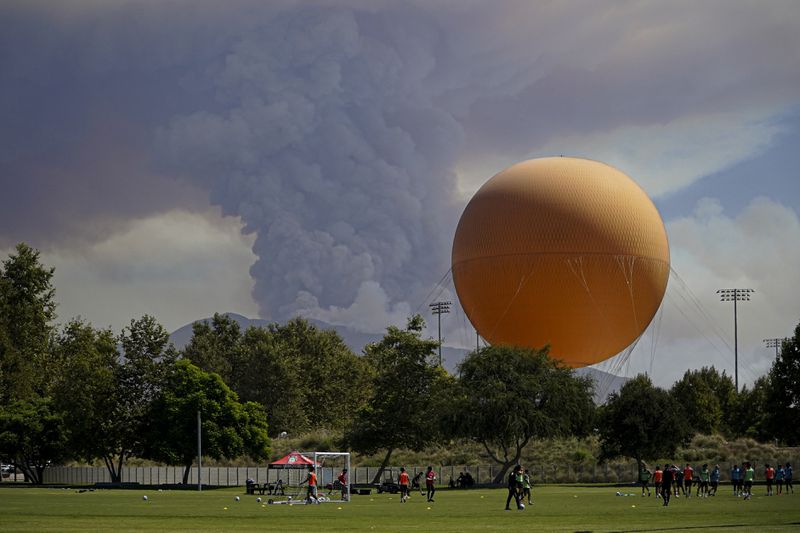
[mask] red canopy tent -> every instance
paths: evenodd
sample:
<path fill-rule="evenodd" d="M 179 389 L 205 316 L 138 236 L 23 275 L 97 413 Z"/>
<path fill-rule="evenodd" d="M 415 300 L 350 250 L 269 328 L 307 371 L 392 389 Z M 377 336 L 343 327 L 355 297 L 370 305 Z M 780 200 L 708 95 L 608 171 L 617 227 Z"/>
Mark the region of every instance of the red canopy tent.
<path fill-rule="evenodd" d="M 296 450 L 291 452 L 287 455 L 269 464 L 267 468 L 272 469 L 285 470 L 284 474 L 276 474 L 280 476 L 279 483 L 297 487 L 302 480 L 305 479 L 305 470 L 310 466 L 319 466 L 319 463 L 315 464 L 313 460 L 303 455 Z"/>
<path fill-rule="evenodd" d="M 313 460 L 303 455 L 297 451 L 293 451 L 282 458 L 270 463 L 268 468 L 272 469 L 283 468 L 300 468 L 305 469 L 309 466 L 319 466 L 319 463 L 315 464 Z"/>

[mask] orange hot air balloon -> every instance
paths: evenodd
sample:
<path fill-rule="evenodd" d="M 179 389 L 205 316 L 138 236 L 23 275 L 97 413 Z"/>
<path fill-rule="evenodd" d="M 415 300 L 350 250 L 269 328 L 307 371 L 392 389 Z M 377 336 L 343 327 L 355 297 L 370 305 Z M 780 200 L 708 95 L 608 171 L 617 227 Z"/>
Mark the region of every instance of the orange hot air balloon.
<path fill-rule="evenodd" d="M 482 337 L 491 343 L 537 348 L 550 344 L 550 355 L 573 367 L 592 365 L 619 353 L 636 341 L 651 321 L 663 300 L 670 269 L 668 241 L 662 220 L 652 201 L 634 181 L 617 169 L 597 161 L 566 157 L 549 157 L 520 162 L 494 176 L 472 197 L 457 226 L 452 251 L 452 270 L 455 287 L 463 309 Z"/>

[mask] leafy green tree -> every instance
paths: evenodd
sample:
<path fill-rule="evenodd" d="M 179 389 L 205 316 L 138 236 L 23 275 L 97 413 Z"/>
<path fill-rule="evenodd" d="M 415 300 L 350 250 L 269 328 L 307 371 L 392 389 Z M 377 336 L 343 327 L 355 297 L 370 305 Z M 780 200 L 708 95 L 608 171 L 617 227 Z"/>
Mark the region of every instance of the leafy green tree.
<path fill-rule="evenodd" d="M 132 320 L 130 326 L 124 329 L 118 340 L 123 350 L 122 358 L 114 366 L 115 389 L 108 399 L 107 406 L 101 418 L 101 427 L 95 439 L 95 454 L 103 460 L 114 482 L 121 482 L 121 470 L 126 460 L 132 456 L 142 456 L 144 451 L 145 430 L 151 410 L 151 405 L 160 391 L 164 381 L 176 359 L 177 353 L 169 342 L 169 334 L 153 317 L 145 315 L 140 320 Z"/>
<path fill-rule="evenodd" d="M 601 441 L 601 458 L 606 459 L 622 456 L 632 457 L 638 465 L 645 459 L 673 456 L 679 446 L 688 442 L 689 433 L 682 422 L 683 410 L 674 403 L 667 392 L 653 385 L 650 379 L 645 375 L 639 375 L 624 384 L 618 393 L 611 394 L 607 402 L 599 411 L 599 433 Z"/>
<path fill-rule="evenodd" d="M 773 388 L 769 374 L 759 377 L 750 389 L 745 385 L 738 394 L 734 408 L 734 414 L 732 418 L 733 425 L 732 430 L 734 435 L 749 437 L 762 442 L 771 440 L 771 432 L 769 426 L 769 396 Z"/>
<path fill-rule="evenodd" d="M 298 377 L 302 392 L 301 409 L 306 414 L 309 426 L 339 430 L 345 427 L 352 419 L 356 412 L 364 403 L 369 392 L 369 381 L 367 363 L 364 359 L 354 354 L 334 330 L 321 330 L 301 318 L 295 318 L 283 326 L 271 325 L 270 332 L 276 339 L 283 355 L 299 370 Z"/>
<path fill-rule="evenodd" d="M 116 376 L 119 360 L 116 338 L 110 329 L 97 330 L 87 323 L 77 319 L 71 321 L 55 335 L 51 344 L 51 364 L 53 371 L 50 387 L 54 408 L 63 413 L 66 426 L 70 428 L 69 435 L 69 446 L 71 457 L 89 462 L 102 456 L 102 448 L 97 447 L 104 440 L 97 437 L 105 434 L 114 417 L 115 398 L 118 390 Z"/>
<path fill-rule="evenodd" d="M 244 402 L 256 402 L 262 405 L 266 411 L 271 436 L 276 436 L 284 431 L 288 432 L 303 431 L 310 427 L 309 414 L 303 407 L 305 394 L 302 376 L 303 369 L 295 363 L 294 358 L 288 357 L 283 345 L 271 332 L 261 328 L 248 328 L 242 340 L 242 353 L 247 371 L 234 389 Z"/>
<path fill-rule="evenodd" d="M 68 456 L 67 439 L 67 432 L 62 415 L 53 409 L 50 398 L 33 397 L 28 399 L 14 400 L 8 404 L 0 407 L 0 459 L 5 463 L 13 464 L 24 473 L 26 479 L 36 484 L 42 484 L 44 471 L 49 464 L 61 461 Z"/>
<path fill-rule="evenodd" d="M 193 337 L 183 352 L 184 356 L 203 369 L 219 373 L 230 387 L 245 401 L 255 401 L 263 404 L 269 413 L 270 429 L 273 435 L 283 431 L 303 431 L 313 427 L 340 429 L 346 426 L 368 394 L 366 364 L 347 347 L 335 331 L 322 331 L 299 317 L 284 325 L 272 324 L 265 328 L 250 328 L 242 335 L 237 323 L 228 316 L 216 314 L 209 325 L 206 321 L 193 325 Z"/>
<path fill-rule="evenodd" d="M 197 412 L 201 412 L 202 442 L 202 453 L 216 459 L 239 457 L 246 454 L 257 460 L 267 459 L 269 453 L 266 414 L 259 405 L 252 403 L 241 405 L 236 395 L 222 380 L 218 374 L 205 372 L 186 360 L 180 360 L 171 369 L 157 398 L 153 403 L 148 422 L 148 440 L 145 457 L 172 465 L 184 466 L 183 484 L 187 483 L 192 463 L 197 455 Z"/>
<path fill-rule="evenodd" d="M 732 406 L 735 401 L 735 387 L 731 378 L 724 374 L 720 375 L 714 367 L 704 367 L 699 370 L 687 370 L 682 379 L 676 382 L 670 390 L 672 401 L 682 406 L 685 414 L 685 424 L 691 433 L 707 433 L 722 432 L 730 435 L 729 419 Z"/>
<path fill-rule="evenodd" d="M 210 323 L 206 321 L 195 322 L 192 326 L 193 334 L 189 343 L 184 349 L 182 355 L 194 364 L 205 371 L 219 374 L 226 383 L 236 388 L 235 383 L 246 371 L 241 366 L 240 344 L 242 335 L 239 324 L 232 318 L 224 314 L 215 313 Z"/>
<path fill-rule="evenodd" d="M 54 289 L 52 285 L 53 268 L 41 266 L 39 252 L 23 243 L 16 245 L 16 253 L 9 256 L 0 269 L 0 405 L 14 399 L 29 398 L 41 393 L 46 377 L 38 368 L 45 363 L 50 335 L 52 330 L 51 321 L 55 319 Z"/>
<path fill-rule="evenodd" d="M 501 483 L 509 468 L 520 461 L 523 449 L 533 439 L 586 434 L 590 431 L 595 409 L 592 398 L 593 385 L 590 378 L 578 377 L 572 370 L 549 358 L 546 349 L 537 351 L 505 346 L 492 346 L 470 353 L 459 366 L 459 393 L 455 408 L 456 433 L 481 444 L 491 458 L 502 466 L 493 482 Z"/>
<path fill-rule="evenodd" d="M 800 429 L 797 422 L 800 418 L 800 323 L 795 327 L 794 336 L 782 344 L 780 356 L 773 365 L 769 374 L 770 388 L 766 391 L 765 404 L 766 424 L 771 437 L 779 439 L 789 446 L 795 446 L 800 445 Z"/>
<path fill-rule="evenodd" d="M 378 481 L 396 448 L 406 448 L 417 451 L 440 441 L 443 437 L 440 419 L 444 404 L 452 388 L 451 381 L 445 371 L 434 362 L 434 354 L 439 342 L 421 338 L 424 322 L 418 314 L 409 319 L 405 331 L 391 325 L 381 341 L 365 346 L 365 356 L 373 374 L 371 394 L 365 406 L 360 409 L 345 435 L 345 439 L 356 452 L 371 454 L 383 449 L 387 451 L 373 481 Z"/>

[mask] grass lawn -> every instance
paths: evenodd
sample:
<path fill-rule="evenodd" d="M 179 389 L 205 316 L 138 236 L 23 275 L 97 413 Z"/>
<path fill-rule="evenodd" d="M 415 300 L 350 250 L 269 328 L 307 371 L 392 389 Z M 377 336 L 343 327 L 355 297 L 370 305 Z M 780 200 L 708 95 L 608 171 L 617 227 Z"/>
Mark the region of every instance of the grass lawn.
<path fill-rule="evenodd" d="M 242 489 L 207 490 L 201 493 L 185 491 L 102 490 L 80 493 L 75 489 L 31 488 L 0 488 L 0 532 L 135 531 L 183 532 L 188 531 L 437 531 L 677 531 L 681 530 L 716 531 L 800 531 L 800 494 L 762 497 L 763 487 L 758 487 L 757 496 L 748 501 L 733 497 L 727 488 L 714 498 L 674 499 L 666 509 L 656 497 L 616 497 L 617 487 L 535 486 L 534 504 L 523 511 L 504 512 L 506 490 L 437 491 L 435 503 L 428 504 L 417 492 L 403 505 L 395 495 L 354 496 L 352 503 L 311 505 L 265 505 L 256 502 L 256 496 L 245 495 Z"/>

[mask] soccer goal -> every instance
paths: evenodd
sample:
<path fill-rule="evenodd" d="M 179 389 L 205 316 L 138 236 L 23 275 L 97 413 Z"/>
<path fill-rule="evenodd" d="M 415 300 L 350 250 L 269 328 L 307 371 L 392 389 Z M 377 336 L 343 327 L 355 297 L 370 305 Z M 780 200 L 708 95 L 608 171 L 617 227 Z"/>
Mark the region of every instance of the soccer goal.
<path fill-rule="evenodd" d="M 331 502 L 346 502 L 350 500 L 351 492 L 351 484 L 350 453 L 346 452 L 314 452 L 313 460 L 317 467 L 318 486 L 320 490 L 320 501 Z"/>

